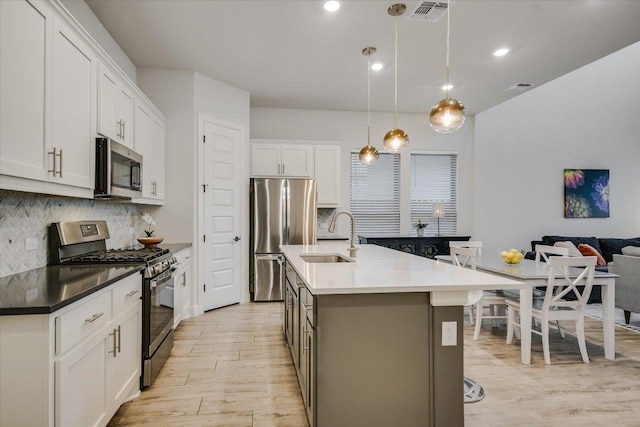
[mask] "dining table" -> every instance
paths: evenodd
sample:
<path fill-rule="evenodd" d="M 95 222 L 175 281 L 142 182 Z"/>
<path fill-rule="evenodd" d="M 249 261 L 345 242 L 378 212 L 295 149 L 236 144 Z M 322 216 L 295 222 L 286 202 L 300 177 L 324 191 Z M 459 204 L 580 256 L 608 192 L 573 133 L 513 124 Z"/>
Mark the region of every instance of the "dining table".
<path fill-rule="evenodd" d="M 476 261 L 476 269 L 508 278 L 523 282 L 524 286 L 513 290 L 519 292 L 520 306 L 521 352 L 521 363 L 526 364 L 531 364 L 532 311 L 534 289 L 546 287 L 549 275 L 550 268 L 547 262 L 523 259 L 517 264 L 507 264 L 501 257 L 481 256 Z M 605 359 L 615 360 L 615 279 L 620 276 L 612 273 L 595 270 L 593 286 L 601 286 Z M 571 267 L 568 270 L 568 277 L 577 278 L 583 270 Z M 437 260 L 451 262 L 451 256 L 436 256 Z"/>

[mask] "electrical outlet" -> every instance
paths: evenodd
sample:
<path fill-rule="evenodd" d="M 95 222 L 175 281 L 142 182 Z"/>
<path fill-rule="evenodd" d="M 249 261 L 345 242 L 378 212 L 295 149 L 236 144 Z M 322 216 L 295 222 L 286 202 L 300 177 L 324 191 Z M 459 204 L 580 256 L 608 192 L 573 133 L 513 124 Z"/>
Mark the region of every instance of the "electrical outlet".
<path fill-rule="evenodd" d="M 25 243 L 26 252 L 27 251 L 29 251 L 36 250 L 38 246 L 38 239 L 36 238 L 26 238 Z"/>
<path fill-rule="evenodd" d="M 457 322 L 453 321 L 454 322 L 442 322 L 442 346 L 457 346 Z"/>

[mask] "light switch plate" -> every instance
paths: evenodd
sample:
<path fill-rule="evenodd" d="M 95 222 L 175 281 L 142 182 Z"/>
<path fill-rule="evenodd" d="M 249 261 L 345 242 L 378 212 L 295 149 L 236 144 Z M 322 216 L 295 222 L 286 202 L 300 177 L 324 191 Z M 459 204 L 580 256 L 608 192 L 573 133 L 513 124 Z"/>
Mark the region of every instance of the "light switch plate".
<path fill-rule="evenodd" d="M 453 321 L 454 322 L 442 322 L 442 346 L 457 346 L 457 322 Z"/>

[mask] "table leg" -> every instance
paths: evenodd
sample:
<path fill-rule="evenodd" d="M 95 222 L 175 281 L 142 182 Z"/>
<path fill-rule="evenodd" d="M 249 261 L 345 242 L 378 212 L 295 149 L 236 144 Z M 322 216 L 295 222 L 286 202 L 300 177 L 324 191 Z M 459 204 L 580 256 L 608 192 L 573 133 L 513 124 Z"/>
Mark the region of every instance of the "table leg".
<path fill-rule="evenodd" d="M 521 362 L 524 364 L 531 364 L 531 338 L 532 334 L 531 330 L 532 326 L 532 311 L 533 291 L 531 286 L 526 288 L 520 289 L 520 314 L 521 336 Z"/>
<path fill-rule="evenodd" d="M 605 353 L 605 358 L 611 360 L 615 360 L 615 279 L 610 279 L 607 283 L 603 283 L 601 287 L 603 318 L 604 341 Z"/>

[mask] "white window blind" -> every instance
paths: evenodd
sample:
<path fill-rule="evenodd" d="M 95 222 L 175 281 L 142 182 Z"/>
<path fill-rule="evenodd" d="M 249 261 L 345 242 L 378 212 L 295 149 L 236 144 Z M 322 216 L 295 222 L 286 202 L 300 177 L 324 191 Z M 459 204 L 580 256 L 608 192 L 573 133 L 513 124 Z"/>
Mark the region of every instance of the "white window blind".
<path fill-rule="evenodd" d="M 354 215 L 357 235 L 372 236 L 398 236 L 400 231 L 400 158 L 399 154 L 380 153 L 380 157 L 373 165 L 367 166 L 359 162 L 358 153 L 351 153 L 351 213 Z"/>
<path fill-rule="evenodd" d="M 438 220 L 433 217 L 433 203 L 444 203 L 445 217 L 439 220 L 440 235 L 453 236 L 457 234 L 457 154 L 411 154 L 411 223 L 413 227 L 419 221 L 428 223 L 425 235 L 436 235 L 438 228 Z"/>

